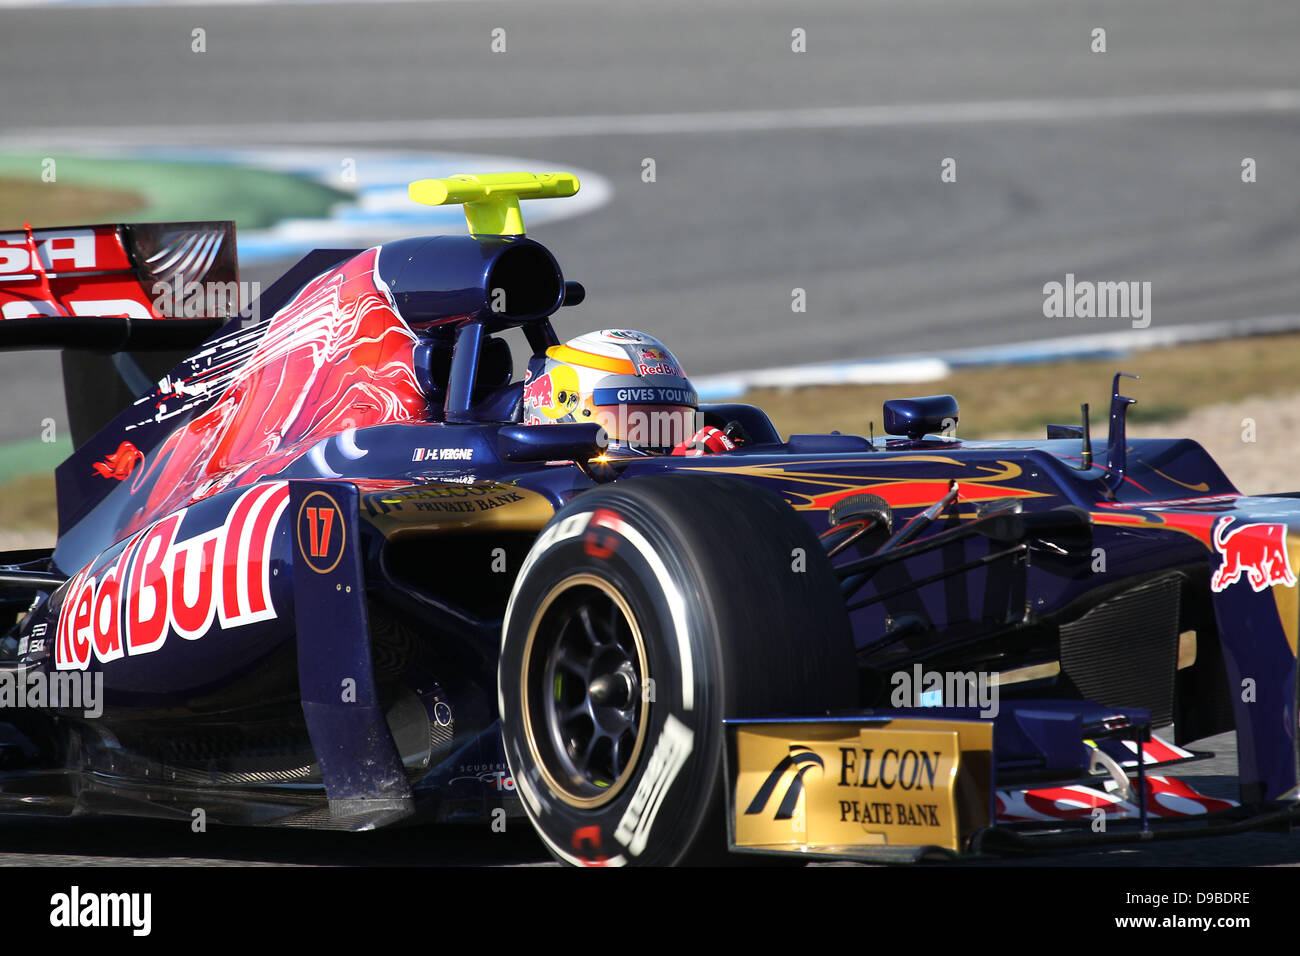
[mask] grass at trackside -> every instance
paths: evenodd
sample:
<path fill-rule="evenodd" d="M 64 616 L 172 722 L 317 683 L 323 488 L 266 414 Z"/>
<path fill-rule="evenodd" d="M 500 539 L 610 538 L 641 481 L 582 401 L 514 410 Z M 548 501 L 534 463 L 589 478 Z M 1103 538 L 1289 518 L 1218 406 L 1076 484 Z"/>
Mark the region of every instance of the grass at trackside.
<path fill-rule="evenodd" d="M 46 442 L 38 437 L 31 439 L 0 444 L 0 482 L 25 475 L 49 473 L 72 453 L 73 448 L 70 440 L 65 438 L 52 442 Z"/>
<path fill-rule="evenodd" d="M 1050 364 L 958 370 L 944 380 L 910 385 L 862 386 L 823 386 L 793 389 L 762 389 L 750 391 L 741 400 L 765 408 L 782 435 L 833 430 L 867 435 L 870 421 L 881 435 L 882 404 L 885 399 L 941 393 L 954 394 L 960 405 L 959 435 L 966 438 L 993 438 L 1013 432 L 1042 431 L 1044 423 L 1078 424 L 1081 402 L 1088 401 L 1095 434 L 1106 432 L 1111 381 L 1117 370 L 1141 375 L 1141 381 L 1123 380 L 1122 393 L 1138 399 L 1128 419 L 1137 423 L 1175 420 L 1198 406 L 1300 391 L 1296 368 L 1300 350 L 1300 334 L 1264 336 L 1149 350 L 1121 360 L 1074 361 Z"/>
<path fill-rule="evenodd" d="M 71 442 L 65 438 L 51 444 L 36 438 L 0 445 L 0 529 L 11 532 L 48 532 L 51 536 L 57 526 L 54 468 L 72 452 Z"/>
<path fill-rule="evenodd" d="M 24 221 L 38 227 L 88 224 L 98 221 L 173 221 L 234 219 L 240 230 L 266 228 L 285 218 L 324 218 L 334 204 L 349 197 L 347 193 L 290 174 L 235 165 L 61 156 L 53 150 L 49 157 L 55 160 L 56 182 L 42 181 L 43 156 L 0 153 L 0 229 L 21 228 Z"/>
<path fill-rule="evenodd" d="M 123 220 L 136 216 L 147 204 L 139 193 L 130 190 L 63 184 L 55 190 L 50 184 L 8 176 L 0 176 L 0 229 L 21 228 L 24 222 L 31 222 L 34 226 L 76 224 Z"/>
<path fill-rule="evenodd" d="M 45 531 L 53 534 L 57 526 L 55 486 L 53 472 L 42 474 L 30 474 L 0 482 L 0 529 L 13 532 Z"/>

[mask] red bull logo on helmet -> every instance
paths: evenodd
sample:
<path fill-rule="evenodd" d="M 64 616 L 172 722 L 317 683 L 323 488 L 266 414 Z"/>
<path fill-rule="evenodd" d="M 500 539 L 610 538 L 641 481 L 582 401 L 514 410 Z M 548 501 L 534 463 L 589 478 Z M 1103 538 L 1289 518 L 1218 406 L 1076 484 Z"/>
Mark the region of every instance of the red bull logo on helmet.
<path fill-rule="evenodd" d="M 528 382 L 524 385 L 523 400 L 526 422 L 531 424 L 542 423 L 539 413 L 552 420 L 560 420 L 574 412 L 580 400 L 580 382 L 578 374 L 573 368 L 560 364 L 554 364 L 547 372 Z"/>
<path fill-rule="evenodd" d="M 657 374 L 677 376 L 681 376 L 682 372 L 672 355 L 665 349 L 654 347 L 639 347 L 637 351 L 639 360 L 636 364 L 636 370 L 639 375 L 652 375 Z"/>
<path fill-rule="evenodd" d="M 1221 563 L 1211 577 L 1211 590 L 1217 593 L 1238 582 L 1244 575 L 1254 591 L 1258 592 L 1275 585 L 1296 587 L 1297 579 L 1290 562 L 1286 541 L 1287 528 L 1285 524 L 1263 523 L 1245 524 L 1230 528 L 1235 519 L 1229 517 L 1222 520 L 1215 528 L 1213 536 L 1214 547 L 1221 557 Z"/>
<path fill-rule="evenodd" d="M 538 407 L 549 407 L 553 405 L 553 394 L 552 381 L 549 374 L 543 374 L 536 378 L 526 381 L 523 394 L 523 400 L 526 405 Z"/>

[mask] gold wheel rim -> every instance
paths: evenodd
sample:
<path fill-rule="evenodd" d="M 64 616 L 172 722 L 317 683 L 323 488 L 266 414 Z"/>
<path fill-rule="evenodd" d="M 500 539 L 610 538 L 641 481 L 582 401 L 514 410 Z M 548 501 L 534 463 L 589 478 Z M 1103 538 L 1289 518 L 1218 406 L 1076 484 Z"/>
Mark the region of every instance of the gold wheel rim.
<path fill-rule="evenodd" d="M 553 733 L 554 723 L 549 712 L 544 722 L 550 738 L 546 748 L 539 746 L 537 717 L 539 707 L 549 706 L 533 699 L 535 675 L 532 671 L 539 627 L 556 601 L 578 587 L 594 587 L 617 608 L 630 633 L 634 647 L 639 688 L 647 688 L 650 677 L 644 639 L 639 625 L 626 599 L 606 580 L 589 573 L 568 576 L 548 591 L 530 624 L 523 652 L 521 679 L 521 704 L 525 740 L 533 766 L 537 767 L 543 783 L 562 802 L 577 809 L 595 809 L 612 801 L 623 789 L 636 771 L 644 745 L 651 703 L 642 691 L 636 704 L 637 713 L 635 739 L 631 755 L 613 783 L 596 794 L 585 796 L 560 777 L 542 751 L 549 749 L 559 753 L 565 746 Z M 544 695 L 548 689 L 544 683 L 541 688 Z"/>

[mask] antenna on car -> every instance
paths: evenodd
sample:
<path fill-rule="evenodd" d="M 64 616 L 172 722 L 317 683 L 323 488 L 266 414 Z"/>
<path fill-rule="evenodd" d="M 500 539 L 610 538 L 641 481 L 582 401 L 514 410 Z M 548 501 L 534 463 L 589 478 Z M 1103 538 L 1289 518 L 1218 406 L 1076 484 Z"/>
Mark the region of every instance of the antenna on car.
<path fill-rule="evenodd" d="M 1140 377 L 1133 374 L 1120 372 L 1115 375 L 1113 380 L 1107 453 L 1107 475 L 1103 479 L 1112 496 L 1123 483 L 1126 466 L 1126 416 L 1128 407 L 1136 403 L 1136 399 L 1122 396 L 1118 390 L 1121 377 L 1128 377 L 1136 380 Z"/>
<path fill-rule="evenodd" d="M 409 184 L 408 193 L 412 200 L 427 205 L 463 204 L 470 235 L 524 236 L 525 231 L 519 203 L 519 199 L 561 198 L 573 196 L 579 191 L 580 183 L 575 174 L 564 172 L 533 173 L 512 172 L 487 174 L 460 174 L 445 178 L 419 180 Z"/>
<path fill-rule="evenodd" d="M 1081 464 L 1080 470 L 1086 471 L 1091 469 L 1093 462 L 1093 456 L 1090 427 L 1089 403 L 1084 402 L 1081 406 L 1082 418 Z"/>

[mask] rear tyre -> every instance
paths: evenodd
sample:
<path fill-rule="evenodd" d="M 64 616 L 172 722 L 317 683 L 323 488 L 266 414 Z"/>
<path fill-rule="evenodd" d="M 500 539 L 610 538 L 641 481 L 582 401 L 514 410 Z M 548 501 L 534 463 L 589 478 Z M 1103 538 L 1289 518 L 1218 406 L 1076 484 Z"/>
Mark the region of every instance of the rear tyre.
<path fill-rule="evenodd" d="M 498 681 L 506 756 L 528 815 L 554 856 L 571 864 L 671 864 L 721 859 L 726 847 L 723 768 L 723 718 L 815 714 L 856 706 L 856 669 L 849 623 L 835 577 L 813 530 L 780 497 L 755 485 L 718 476 L 676 474 L 635 479 L 586 491 L 558 513 L 537 540 L 518 575 L 506 614 Z"/>

